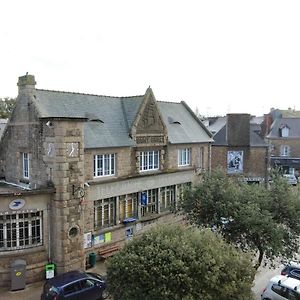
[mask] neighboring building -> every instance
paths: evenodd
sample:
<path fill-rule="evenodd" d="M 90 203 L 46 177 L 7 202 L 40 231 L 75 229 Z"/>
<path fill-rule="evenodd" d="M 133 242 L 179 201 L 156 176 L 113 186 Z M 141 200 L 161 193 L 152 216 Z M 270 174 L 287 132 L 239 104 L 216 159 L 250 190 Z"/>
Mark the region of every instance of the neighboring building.
<path fill-rule="evenodd" d="M 26 75 L 19 78 L 19 92 L 16 105 L 1 140 L 0 149 L 0 177 L 2 181 L 0 188 L 0 286 L 9 286 L 11 266 L 17 259 L 22 259 L 27 265 L 26 281 L 30 283 L 45 277 L 45 266 L 48 261 L 55 263 L 58 273 L 73 269 L 85 269 L 86 257 L 94 253 L 104 257 L 120 247 L 128 239 L 157 223 L 180 222 L 181 217 L 172 213 L 184 187 L 197 181 L 203 172 L 210 172 L 212 135 L 184 102 L 179 103 L 157 102 L 151 89 L 147 89 L 145 95 L 130 97 L 110 97 L 36 89 L 34 76 Z"/>
<path fill-rule="evenodd" d="M 268 147 L 260 135 L 261 128 L 260 125 L 262 118 L 254 118 L 247 114 L 229 114 L 225 117 L 223 117 L 216 121 L 216 125 L 212 123 L 209 127 L 210 130 L 214 131 L 214 143 L 212 147 L 212 170 L 220 167 L 226 170 L 229 175 L 242 175 L 250 183 L 258 183 L 263 182 L 267 179 L 268 163 Z"/>
<path fill-rule="evenodd" d="M 275 118 L 270 127 L 266 136 L 266 141 L 268 142 L 270 149 L 270 161 L 271 167 L 277 167 L 281 168 L 282 172 L 289 174 L 294 174 L 298 177 L 300 173 L 300 118 L 295 117 L 285 118 L 280 118 Z"/>

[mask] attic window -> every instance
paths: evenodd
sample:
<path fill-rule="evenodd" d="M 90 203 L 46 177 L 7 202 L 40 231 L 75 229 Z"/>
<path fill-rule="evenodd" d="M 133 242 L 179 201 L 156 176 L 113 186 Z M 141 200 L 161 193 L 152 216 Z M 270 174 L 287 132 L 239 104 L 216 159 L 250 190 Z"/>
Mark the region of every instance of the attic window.
<path fill-rule="evenodd" d="M 173 118 L 172 117 L 168 117 L 168 120 L 169 124 L 177 124 L 181 125 L 182 124 L 178 121 L 173 120 Z"/>
<path fill-rule="evenodd" d="M 98 116 L 94 114 L 90 113 L 86 113 L 85 115 L 89 122 L 95 122 L 104 123 L 104 121 L 98 118 Z"/>
<path fill-rule="evenodd" d="M 290 128 L 285 124 L 283 125 L 281 125 L 279 129 L 279 133 L 281 137 L 287 137 L 289 136 L 289 132 Z"/>
<path fill-rule="evenodd" d="M 90 119 L 87 121 L 94 122 L 104 123 L 105 122 L 99 119 Z"/>

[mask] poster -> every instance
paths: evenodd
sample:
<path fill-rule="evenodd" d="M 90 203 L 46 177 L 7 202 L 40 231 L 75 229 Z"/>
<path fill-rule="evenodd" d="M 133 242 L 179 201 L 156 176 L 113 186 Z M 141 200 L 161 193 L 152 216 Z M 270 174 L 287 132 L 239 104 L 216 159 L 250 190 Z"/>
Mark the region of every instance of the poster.
<path fill-rule="evenodd" d="M 238 173 L 242 173 L 243 171 L 243 151 L 228 151 L 227 158 L 227 172 L 230 174 Z"/>
<path fill-rule="evenodd" d="M 92 247 L 92 233 L 90 232 L 86 233 L 84 235 L 84 248 L 88 248 Z"/>

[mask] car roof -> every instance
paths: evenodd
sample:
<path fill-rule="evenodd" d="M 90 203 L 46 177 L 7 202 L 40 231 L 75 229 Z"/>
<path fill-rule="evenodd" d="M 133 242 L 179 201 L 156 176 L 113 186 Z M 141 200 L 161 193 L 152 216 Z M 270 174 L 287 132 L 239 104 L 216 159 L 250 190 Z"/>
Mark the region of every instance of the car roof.
<path fill-rule="evenodd" d="M 61 274 L 60 274 L 48 280 L 48 284 L 52 285 L 56 287 L 60 287 L 65 285 L 71 282 L 76 281 L 80 279 L 86 278 L 89 276 L 84 272 L 79 271 L 77 270 L 73 270 L 75 271 L 71 271 Z"/>
<path fill-rule="evenodd" d="M 300 280 L 298 279 L 293 278 L 285 275 L 278 275 L 271 278 L 270 282 L 275 283 L 276 283 L 285 287 L 287 287 L 291 289 L 296 290 L 300 295 Z"/>

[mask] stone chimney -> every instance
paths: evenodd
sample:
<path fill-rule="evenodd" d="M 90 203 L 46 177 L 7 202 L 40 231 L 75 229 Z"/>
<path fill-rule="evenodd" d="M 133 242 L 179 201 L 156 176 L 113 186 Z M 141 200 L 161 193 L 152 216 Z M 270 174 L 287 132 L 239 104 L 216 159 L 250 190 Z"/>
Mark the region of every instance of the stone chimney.
<path fill-rule="evenodd" d="M 33 75 L 29 75 L 27 72 L 26 75 L 22 76 L 19 77 L 17 85 L 18 85 L 19 90 L 19 94 L 26 92 L 32 92 L 35 88 L 36 83 L 35 78 Z"/>
<path fill-rule="evenodd" d="M 263 138 L 270 132 L 270 128 L 272 124 L 273 120 L 272 116 L 269 112 L 269 114 L 264 114 L 264 119 L 261 125 L 261 134 Z"/>
<path fill-rule="evenodd" d="M 227 114 L 227 129 L 226 134 L 228 146 L 250 146 L 250 118 L 251 118 L 250 114 Z"/>

